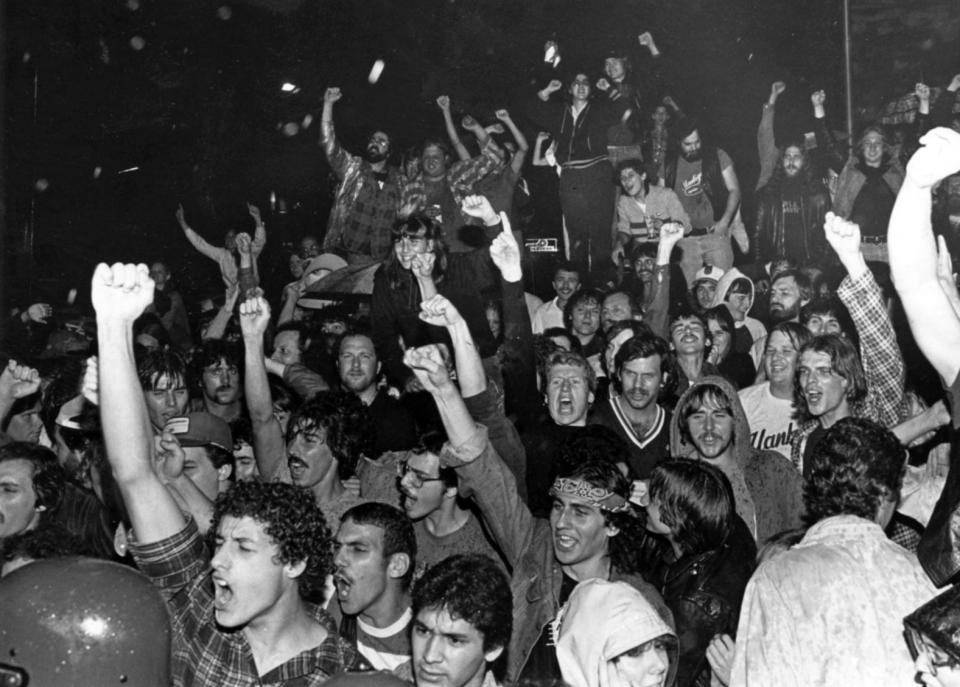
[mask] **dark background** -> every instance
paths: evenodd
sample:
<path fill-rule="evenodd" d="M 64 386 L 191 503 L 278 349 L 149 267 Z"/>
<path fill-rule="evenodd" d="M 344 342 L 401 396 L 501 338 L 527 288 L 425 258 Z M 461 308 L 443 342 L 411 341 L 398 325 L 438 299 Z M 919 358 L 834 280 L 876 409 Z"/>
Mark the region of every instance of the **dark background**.
<path fill-rule="evenodd" d="M 663 89 L 703 122 L 704 133 L 733 155 L 744 189 L 753 189 L 756 172 L 756 125 L 771 82 L 780 78 L 789 84 L 778 108 L 778 135 L 809 130 L 809 91 L 825 87 L 835 128 L 843 128 L 841 3 L 797 0 L 409 0 L 250 0 L 230 3 L 199 0 L 7 0 L 4 13 L 6 38 L 5 143 L 6 230 L 3 278 L 8 306 L 40 301 L 62 302 L 69 287 L 78 287 L 82 303 L 96 261 L 172 259 L 175 276 L 189 299 L 221 289 L 215 265 L 193 253 L 173 218 L 178 201 L 184 204 L 190 224 L 216 244 L 227 228 L 249 228 L 244 201 L 260 205 L 268 226 L 267 276 L 276 282 L 286 278 L 282 247 L 305 233 L 323 234 L 333 184 L 317 141 L 323 88 L 338 84 L 346 94 L 334 112 L 339 136 L 354 151 L 371 127 L 385 127 L 399 137 L 399 148 L 415 145 L 430 133 L 442 133 L 442 119 L 433 99 L 442 92 L 451 95 L 457 117 L 467 110 L 488 124 L 496 107 L 511 107 L 533 142 L 536 132 L 520 119 L 522 101 L 546 83 L 541 50 L 546 39 L 559 41 L 563 57 L 560 72 L 579 65 L 598 76 L 604 52 L 613 47 L 629 50 L 642 73 L 651 60 L 635 41 L 641 31 L 651 31 L 662 53 Z M 854 0 L 855 98 L 858 121 L 872 119 L 886 101 L 908 93 L 919 78 L 942 87 L 958 67 L 958 0 Z M 542 198 L 531 233 L 555 236 L 557 226 L 554 198 Z M 366 83 L 370 66 L 380 57 L 387 66 L 376 86 Z M 280 93 L 284 80 L 301 87 L 293 96 Z M 531 181 L 549 183 L 545 170 L 533 170 Z M 280 127 L 293 123 L 300 127 L 293 136 Z"/>

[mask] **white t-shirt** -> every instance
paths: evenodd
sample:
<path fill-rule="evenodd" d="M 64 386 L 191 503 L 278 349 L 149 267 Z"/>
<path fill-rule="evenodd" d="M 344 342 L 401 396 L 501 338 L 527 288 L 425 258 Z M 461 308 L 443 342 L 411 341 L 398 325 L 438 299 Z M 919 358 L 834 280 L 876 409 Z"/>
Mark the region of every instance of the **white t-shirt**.
<path fill-rule="evenodd" d="M 540 334 L 547 329 L 555 327 L 564 327 L 563 316 L 563 309 L 558 306 L 556 297 L 542 305 L 536 312 L 532 321 L 532 330 L 534 334 Z"/>
<path fill-rule="evenodd" d="M 756 449 L 777 451 L 789 459 L 791 451 L 791 437 L 799 425 L 793 418 L 793 401 L 777 398 L 771 394 L 769 381 L 746 388 L 740 391 L 739 396 L 751 430 L 751 445 Z"/>

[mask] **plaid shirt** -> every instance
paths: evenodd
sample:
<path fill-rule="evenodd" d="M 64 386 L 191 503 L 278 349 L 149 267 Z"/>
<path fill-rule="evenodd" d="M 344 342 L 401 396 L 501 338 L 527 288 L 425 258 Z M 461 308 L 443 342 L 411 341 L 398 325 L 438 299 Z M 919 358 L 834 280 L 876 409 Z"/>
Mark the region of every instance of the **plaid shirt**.
<path fill-rule="evenodd" d="M 332 126 L 324 128 L 323 147 L 332 170 L 341 181 L 335 195 L 323 247 L 325 251 L 340 250 L 368 255 L 376 261 L 386 258 L 392 246 L 391 227 L 397 217 L 402 179 L 396 167 L 386 167 L 387 178 L 381 187 L 369 162 L 358 156 L 350 155 L 339 145 Z"/>
<path fill-rule="evenodd" d="M 851 416 L 872 420 L 884 427 L 891 428 L 900 423 L 908 414 L 904 398 L 905 366 L 888 313 L 884 305 L 880 288 L 869 269 L 857 281 L 845 276 L 836 293 L 848 310 L 860 339 L 861 358 L 867 389 L 866 398 L 851 407 Z M 792 441 L 791 460 L 802 472 L 803 466 L 803 456 L 807 438 L 817 425 L 820 420 L 812 419 L 801 425 Z"/>
<path fill-rule="evenodd" d="M 170 612 L 173 632 L 173 644 L 171 662 L 175 686 L 248 687 L 255 685 L 283 685 L 287 687 L 309 687 L 323 684 L 332 675 L 341 672 L 355 661 L 356 651 L 338 635 L 333 622 L 324 610 L 312 604 L 304 604 L 315 620 L 327 629 L 329 635 L 319 646 L 303 652 L 262 676 L 258 672 L 249 646 L 242 632 L 225 632 L 217 627 L 214 617 L 214 595 L 207 550 L 192 518 L 180 532 L 164 540 L 148 544 L 131 543 L 130 549 L 141 571 L 150 577 L 163 594 Z"/>
<path fill-rule="evenodd" d="M 473 193 L 475 184 L 503 164 L 504 160 L 503 152 L 492 139 L 488 137 L 479 156 L 453 164 L 447 172 L 446 179 L 455 201 L 459 207 L 464 197 Z M 426 208 L 427 197 L 424 179 L 421 171 L 416 177 L 406 180 L 401 193 L 401 207 L 411 205 L 415 212 L 421 212 Z"/>

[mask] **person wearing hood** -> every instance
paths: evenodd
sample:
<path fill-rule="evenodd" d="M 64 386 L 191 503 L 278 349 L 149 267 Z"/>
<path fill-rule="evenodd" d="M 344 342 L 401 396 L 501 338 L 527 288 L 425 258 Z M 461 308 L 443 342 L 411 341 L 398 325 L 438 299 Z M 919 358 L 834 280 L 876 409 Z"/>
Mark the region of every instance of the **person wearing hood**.
<path fill-rule="evenodd" d="M 755 287 L 753 281 L 738 269 L 732 268 L 719 277 L 715 294 L 710 306 L 724 305 L 730 311 L 735 323 L 734 338 L 732 344 L 733 351 L 740 353 L 747 353 L 751 356 L 755 368 L 759 368 L 763 355 L 767 330 L 761 322 L 748 314 L 753 306 L 755 298 Z"/>
<path fill-rule="evenodd" d="M 677 673 L 677 687 L 705 687 L 711 683 L 711 670 L 706 653 L 711 640 L 718 634 L 732 634 L 737 626 L 743 592 L 754 569 L 756 546 L 742 519 L 737 515 L 730 483 L 721 470 L 705 462 L 687 459 L 672 459 L 657 466 L 652 473 L 647 492 L 637 497 L 646 507 L 646 527 L 656 551 L 651 557 L 651 567 L 645 574 L 659 589 L 676 622 L 679 650 Z"/>
<path fill-rule="evenodd" d="M 787 459 L 778 452 L 757 450 L 752 447 L 750 428 L 736 391 L 730 382 L 719 376 L 706 377 L 685 392 L 676 406 L 671 425 L 671 456 L 697 459 L 719 468 L 729 480 L 733 488 L 737 513 L 743 519 L 759 545 L 781 531 L 800 527 L 803 511 L 801 475 Z"/>
<path fill-rule="evenodd" d="M 664 622 L 642 594 L 625 582 L 591 579 L 577 584 L 558 620 L 557 656 L 564 682 L 571 687 L 631 687 L 636 684 L 645 687 L 669 687 L 674 684 L 677 667 L 677 638 L 675 632 Z"/>

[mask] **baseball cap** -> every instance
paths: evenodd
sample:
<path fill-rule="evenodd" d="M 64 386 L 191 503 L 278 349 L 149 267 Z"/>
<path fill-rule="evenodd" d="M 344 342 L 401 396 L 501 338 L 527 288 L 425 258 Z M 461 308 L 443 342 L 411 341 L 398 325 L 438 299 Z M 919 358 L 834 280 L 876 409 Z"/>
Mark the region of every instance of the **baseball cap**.
<path fill-rule="evenodd" d="M 710 265 L 704 265 L 701 269 L 697 271 L 694 282 L 705 280 L 719 281 L 720 278 L 724 275 L 725 271 L 717 267 Z"/>
<path fill-rule="evenodd" d="M 343 258 L 331 253 L 324 253 L 309 260 L 303 267 L 303 274 L 306 275 L 321 269 L 325 269 L 333 272 L 348 266 Z"/>
<path fill-rule="evenodd" d="M 213 445 L 232 453 L 233 449 L 232 433 L 229 425 L 223 420 L 207 412 L 197 412 L 172 418 L 164 425 L 164 430 L 176 436 L 181 446 L 186 447 L 193 447 Z"/>

